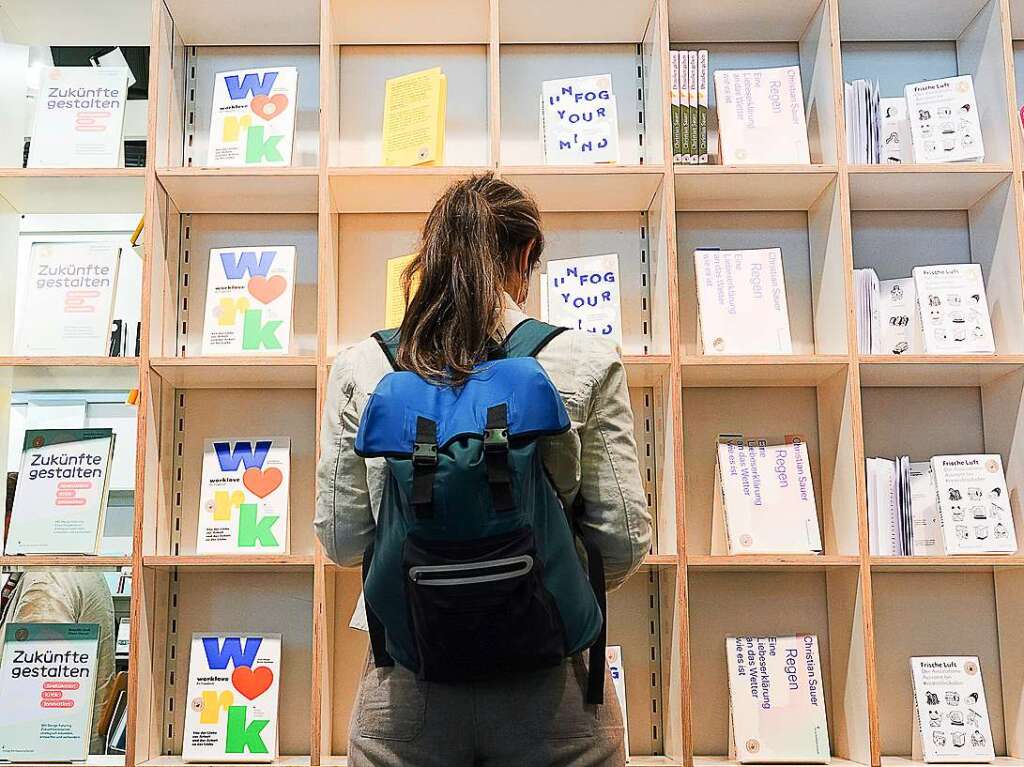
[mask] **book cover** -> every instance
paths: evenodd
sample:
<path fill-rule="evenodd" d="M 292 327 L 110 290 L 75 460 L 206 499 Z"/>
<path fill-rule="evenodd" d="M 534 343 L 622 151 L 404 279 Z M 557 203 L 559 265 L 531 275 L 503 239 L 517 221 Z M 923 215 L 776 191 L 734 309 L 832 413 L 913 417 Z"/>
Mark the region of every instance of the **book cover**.
<path fill-rule="evenodd" d="M 406 309 L 406 300 L 402 277 L 407 267 L 414 261 L 418 254 L 414 253 L 387 260 L 386 269 L 385 328 L 398 328 L 402 323 Z M 410 301 L 418 286 L 418 272 L 410 284 Z"/>
<path fill-rule="evenodd" d="M 924 353 L 924 346 L 918 312 L 915 282 L 913 278 L 880 281 L 878 286 L 879 294 L 880 328 L 881 333 L 879 353 L 896 355 Z"/>
<path fill-rule="evenodd" d="M 802 442 L 771 446 L 759 443 L 742 445 L 734 442 L 719 442 L 717 446 L 717 467 L 729 554 L 771 553 L 776 554 L 821 553 L 822 547 L 813 485 L 806 445 Z"/>
<path fill-rule="evenodd" d="M 699 164 L 707 164 L 709 159 L 708 144 L 708 110 L 709 100 L 708 85 L 709 63 L 709 53 L 706 49 L 697 51 L 698 62 L 697 67 L 697 120 L 698 126 L 697 151 Z"/>
<path fill-rule="evenodd" d="M 868 499 L 869 525 L 869 549 L 871 554 L 877 556 L 901 556 L 899 527 L 901 513 L 899 491 L 897 462 L 889 459 L 874 457 L 866 457 L 866 480 Z"/>
<path fill-rule="evenodd" d="M 292 303 L 294 286 L 295 246 L 255 246 L 248 247 L 211 249 L 210 253 L 202 350 L 202 355 L 286 355 L 289 351 L 292 332 Z"/>
<path fill-rule="evenodd" d="M 694 252 L 700 331 L 703 353 L 711 355 L 746 354 L 791 354 L 792 347 L 781 249 L 774 248 L 757 250 L 698 250 Z"/>
<path fill-rule="evenodd" d="M 96 554 L 101 538 L 109 484 L 109 473 L 115 438 L 111 428 L 29 430 L 25 431 L 19 475 L 4 554 Z"/>
<path fill-rule="evenodd" d="M 941 521 L 937 504 L 937 496 L 934 476 L 930 462 L 911 462 L 909 466 L 909 478 L 911 498 L 912 534 L 912 555 L 917 556 L 940 556 L 944 555 Z"/>
<path fill-rule="evenodd" d="M 20 308 L 13 354 L 28 356 L 108 356 L 121 248 L 114 243 L 93 241 L 65 242 L 34 242 L 31 246 L 26 272 L 19 279 Z"/>
<path fill-rule="evenodd" d="M 914 706 L 916 722 L 915 753 L 919 750 L 926 763 L 950 763 L 993 762 L 995 758 L 990 722 L 979 659 L 974 656 L 927 656 L 910 658 L 913 681 Z"/>
<path fill-rule="evenodd" d="M 204 446 L 196 552 L 200 554 L 287 554 L 289 547 L 289 513 L 290 437 L 268 437 L 239 440 L 206 439 Z"/>
<path fill-rule="evenodd" d="M 881 160 L 882 164 L 909 164 L 914 162 L 913 149 L 913 142 L 907 110 L 907 103 L 905 98 L 880 98 L 880 116 Z"/>
<path fill-rule="evenodd" d="M 382 130 L 382 163 L 386 166 L 442 165 L 444 161 L 447 79 L 438 66 L 387 80 L 385 84 L 384 112 Z"/>
<path fill-rule="evenodd" d="M 822 671 L 819 662 L 817 636 L 803 634 L 794 636 L 743 636 L 727 637 L 726 642 L 734 747 L 739 763 L 828 763 L 830 755 Z"/>
<path fill-rule="evenodd" d="M 27 164 L 29 168 L 115 168 L 123 165 L 123 130 L 129 71 L 123 67 L 45 67 L 40 74 L 40 87 L 36 102 L 35 117 Z"/>
<path fill-rule="evenodd" d="M 278 757 L 278 705 L 280 674 L 281 634 L 253 634 L 195 633 L 192 637 L 182 753 L 184 762 L 272 762 Z"/>
<path fill-rule="evenodd" d="M 969 263 L 914 267 L 913 273 L 923 334 L 924 352 L 931 354 L 993 354 L 995 350 L 994 339 L 981 266 Z"/>
<path fill-rule="evenodd" d="M 545 164 L 590 164 L 619 162 L 619 144 L 616 102 L 610 73 L 597 75 L 543 81 L 541 90 Z"/>
<path fill-rule="evenodd" d="M 8 623 L 4 629 L 3 653 L 0 662 L 0 759 L 15 762 L 51 762 L 84 761 L 89 754 L 96 680 L 99 625 L 93 624 Z"/>
<path fill-rule="evenodd" d="M 628 717 L 626 696 L 625 675 L 621 646 L 615 645 L 606 647 L 606 657 L 609 673 L 612 680 L 621 714 L 624 731 L 624 739 L 625 753 L 629 758 Z"/>
<path fill-rule="evenodd" d="M 984 147 L 972 75 L 963 75 L 906 85 L 905 92 L 915 160 L 922 163 L 938 163 L 968 161 L 983 161 Z"/>
<path fill-rule="evenodd" d="M 946 555 L 975 554 L 1012 554 L 1017 552 L 1017 542 L 1013 517 L 1001 457 L 997 454 L 936 455 L 930 460 L 935 480 L 944 548 Z"/>
<path fill-rule="evenodd" d="M 549 261 L 547 265 L 548 287 L 548 323 L 585 331 L 612 339 L 621 347 L 622 339 L 618 258 L 617 253 Z"/>
<path fill-rule="evenodd" d="M 681 129 L 681 110 L 682 106 L 681 95 L 680 51 L 670 51 L 671 69 L 671 122 L 673 161 L 677 165 L 683 162 Z"/>
<path fill-rule="evenodd" d="M 699 159 L 699 152 L 698 77 L 698 51 L 687 51 L 688 78 L 689 128 L 689 164 L 697 164 Z"/>
<path fill-rule="evenodd" d="M 678 56 L 680 69 L 680 136 L 682 161 L 685 165 L 690 163 L 693 150 L 690 143 L 690 97 L 689 58 L 688 51 L 676 51 Z"/>
<path fill-rule="evenodd" d="M 297 69 L 293 67 L 270 67 L 219 72 L 215 75 L 207 163 L 208 167 L 281 167 L 291 165 L 297 89 Z"/>
<path fill-rule="evenodd" d="M 809 164 L 810 160 L 800 73 L 798 66 L 750 70 L 716 70 L 714 74 L 722 160 L 725 165 L 750 164 Z"/>

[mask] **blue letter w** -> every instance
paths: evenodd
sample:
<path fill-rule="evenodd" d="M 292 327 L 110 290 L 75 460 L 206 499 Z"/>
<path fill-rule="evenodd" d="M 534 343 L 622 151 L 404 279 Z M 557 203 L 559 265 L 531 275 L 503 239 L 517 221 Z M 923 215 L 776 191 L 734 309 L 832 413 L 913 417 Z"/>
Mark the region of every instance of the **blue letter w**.
<path fill-rule="evenodd" d="M 238 75 L 230 75 L 225 78 L 225 83 L 231 100 L 245 99 L 250 92 L 254 95 L 269 95 L 278 73 L 273 71 L 264 73 L 262 81 L 257 73 L 246 73 L 240 84 Z"/>
<path fill-rule="evenodd" d="M 218 646 L 218 637 L 203 637 L 202 639 L 208 664 L 211 670 L 225 670 L 230 662 L 236 668 L 240 666 L 252 667 L 262 641 L 261 637 L 246 637 L 244 649 L 243 649 L 240 637 L 228 637 L 223 640 L 223 647 Z"/>
<path fill-rule="evenodd" d="M 240 463 L 244 464 L 245 468 L 261 468 L 271 447 L 271 441 L 257 441 L 254 448 L 252 443 L 245 441 L 235 443 L 233 451 L 229 442 L 214 442 L 214 448 L 222 471 L 236 471 Z"/>
<path fill-rule="evenodd" d="M 273 262 L 277 251 L 261 251 L 258 261 L 255 251 L 241 251 L 237 256 L 232 252 L 224 252 L 220 254 L 221 259 L 225 274 L 228 279 L 243 279 L 247 272 L 252 276 L 266 276 Z"/>

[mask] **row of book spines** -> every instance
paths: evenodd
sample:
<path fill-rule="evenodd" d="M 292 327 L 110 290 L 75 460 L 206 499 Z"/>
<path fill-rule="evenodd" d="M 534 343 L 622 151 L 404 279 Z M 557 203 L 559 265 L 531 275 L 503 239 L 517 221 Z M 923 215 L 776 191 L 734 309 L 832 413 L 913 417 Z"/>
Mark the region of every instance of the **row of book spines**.
<path fill-rule="evenodd" d="M 671 55 L 671 93 L 672 97 L 671 120 L 673 159 L 675 164 L 708 164 L 708 50 L 682 51 L 672 50 Z"/>

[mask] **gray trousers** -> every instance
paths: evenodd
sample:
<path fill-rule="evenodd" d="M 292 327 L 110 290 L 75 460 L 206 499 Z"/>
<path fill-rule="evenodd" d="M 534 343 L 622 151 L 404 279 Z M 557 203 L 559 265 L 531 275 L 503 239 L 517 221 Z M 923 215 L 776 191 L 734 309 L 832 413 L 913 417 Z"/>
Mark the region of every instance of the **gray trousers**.
<path fill-rule="evenodd" d="M 590 767 L 624 767 L 623 722 L 610 678 L 606 673 L 604 706 L 585 705 L 586 665 L 579 656 L 555 668 L 510 675 L 493 680 L 453 685 L 422 682 L 411 672 L 399 666 L 377 669 L 370 659 L 362 679 L 351 722 L 348 758 L 350 767 Z"/>

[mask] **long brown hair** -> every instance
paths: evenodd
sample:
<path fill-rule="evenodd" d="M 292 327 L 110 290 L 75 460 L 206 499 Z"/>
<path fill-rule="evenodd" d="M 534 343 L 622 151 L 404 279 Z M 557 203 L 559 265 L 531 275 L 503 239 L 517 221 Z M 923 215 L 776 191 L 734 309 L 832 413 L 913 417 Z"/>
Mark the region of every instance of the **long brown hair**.
<path fill-rule="evenodd" d="M 535 202 L 519 188 L 484 173 L 452 184 L 434 205 L 423 228 L 417 256 L 402 276 L 408 308 L 403 320 L 397 358 L 398 366 L 431 380 L 460 384 L 500 338 L 504 283 L 516 273 L 524 250 L 531 245 L 526 278 L 539 262 L 544 245 L 539 212 Z M 410 288 L 418 280 L 418 286 L 410 299 Z"/>

